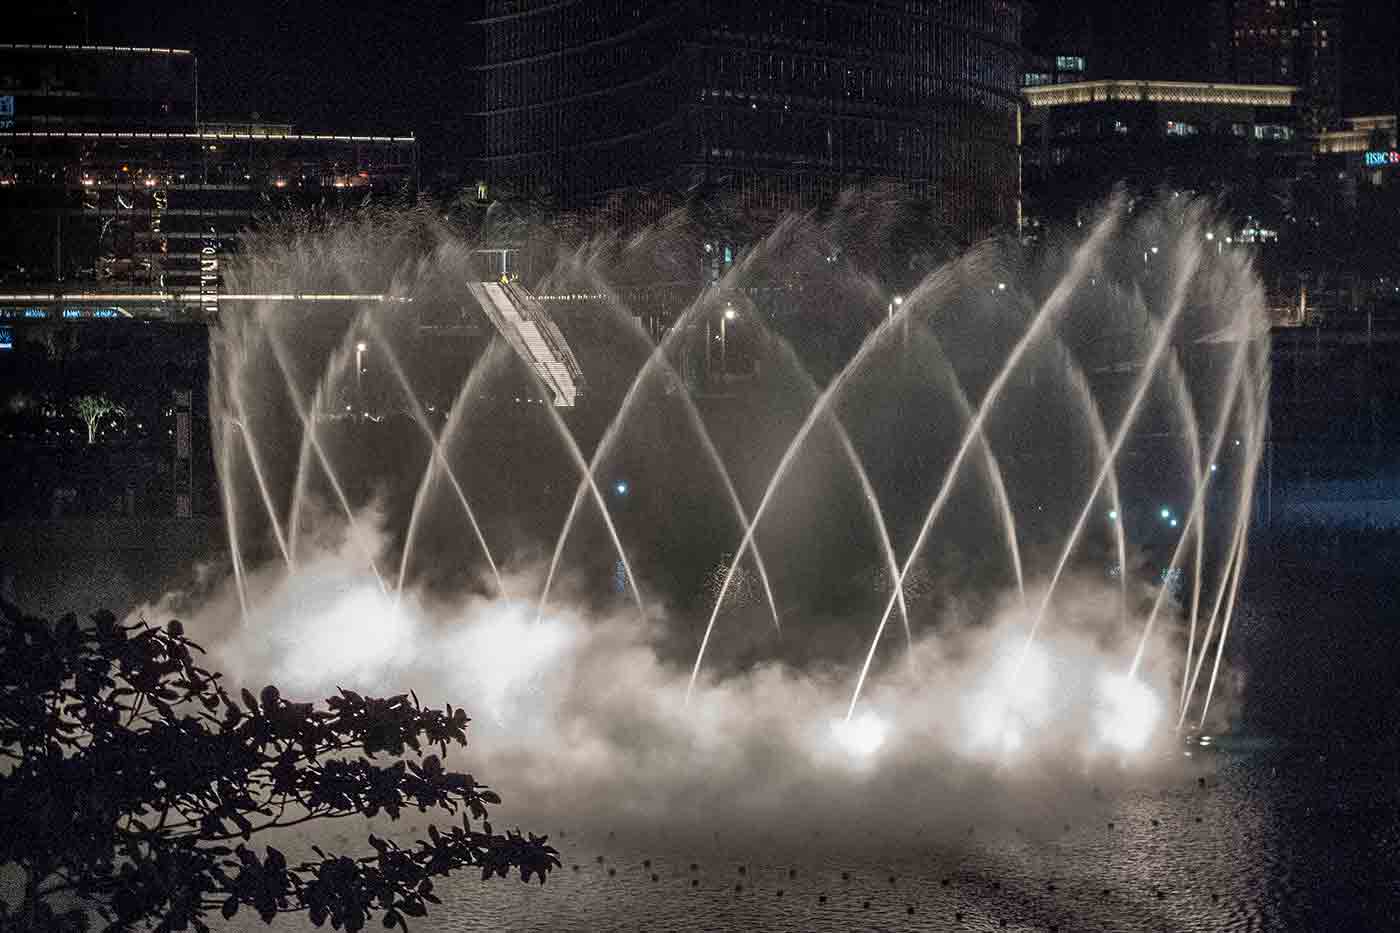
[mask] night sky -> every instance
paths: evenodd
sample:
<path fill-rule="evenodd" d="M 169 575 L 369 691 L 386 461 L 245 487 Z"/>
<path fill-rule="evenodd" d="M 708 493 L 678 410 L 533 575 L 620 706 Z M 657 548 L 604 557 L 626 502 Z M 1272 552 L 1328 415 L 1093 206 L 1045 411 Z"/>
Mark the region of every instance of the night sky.
<path fill-rule="evenodd" d="M 87 9 L 86 33 L 92 43 L 190 47 L 199 54 L 202 105 L 207 118 L 247 119 L 252 115 L 292 122 L 305 131 L 417 134 L 428 175 L 466 147 L 463 113 L 469 109 L 464 80 L 469 53 L 467 23 L 476 4 L 451 0 L 370 3 L 363 0 L 182 0 L 175 2 L 115 0 L 101 5 L 56 0 L 50 8 Z M 1107 0 L 1074 0 L 1032 5 L 1027 47 L 1052 52 L 1072 37 L 1088 37 L 1091 70 L 1101 74 L 1182 79 L 1194 78 L 1204 58 L 1198 33 L 1207 0 L 1144 4 Z M 1393 0 L 1348 0 L 1349 32 L 1345 110 L 1352 114 L 1396 111 L 1400 34 Z M 83 39 L 83 13 L 77 12 L 62 27 L 53 21 L 19 27 L 32 33 L 65 29 L 67 42 Z"/>

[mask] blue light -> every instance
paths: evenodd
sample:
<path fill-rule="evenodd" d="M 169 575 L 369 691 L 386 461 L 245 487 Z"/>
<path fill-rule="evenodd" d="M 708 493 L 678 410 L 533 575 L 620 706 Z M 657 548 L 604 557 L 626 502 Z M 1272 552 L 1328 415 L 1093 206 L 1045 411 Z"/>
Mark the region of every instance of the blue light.
<path fill-rule="evenodd" d="M 614 486 L 615 493 L 620 496 L 624 496 L 628 494 L 630 487 L 626 481 L 617 481 Z"/>

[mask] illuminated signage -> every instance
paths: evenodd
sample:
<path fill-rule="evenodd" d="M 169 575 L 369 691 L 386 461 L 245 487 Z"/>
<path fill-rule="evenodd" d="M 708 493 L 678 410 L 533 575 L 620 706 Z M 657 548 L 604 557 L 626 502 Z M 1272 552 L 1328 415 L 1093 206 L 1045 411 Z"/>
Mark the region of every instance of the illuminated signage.
<path fill-rule="evenodd" d="M 1369 151 L 1364 154 L 1364 163 L 1366 167 L 1379 167 L 1389 165 L 1400 164 L 1400 151 L 1391 150 L 1389 151 Z"/>
<path fill-rule="evenodd" d="M 0 95 L 0 129 L 14 129 L 15 105 L 15 97 L 12 95 Z"/>
<path fill-rule="evenodd" d="M 13 334 L 11 328 L 0 326 L 0 350 L 11 350 L 13 347 Z"/>

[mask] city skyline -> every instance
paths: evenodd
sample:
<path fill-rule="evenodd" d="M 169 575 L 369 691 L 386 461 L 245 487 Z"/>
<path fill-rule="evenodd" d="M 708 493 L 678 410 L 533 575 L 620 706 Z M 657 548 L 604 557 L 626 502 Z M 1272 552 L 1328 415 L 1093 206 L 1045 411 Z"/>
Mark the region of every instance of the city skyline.
<path fill-rule="evenodd" d="M 454 158 L 471 134 L 465 115 L 471 108 L 465 73 L 473 52 L 468 48 L 469 25 L 480 2 L 464 6 L 439 0 L 392 7 L 366 2 L 285 4 L 256 0 L 233 7 L 208 0 L 186 4 L 138 4 L 123 2 L 101 5 L 66 4 L 71 16 L 23 15 L 12 41 L 63 41 L 189 48 L 200 57 L 201 107 L 214 118 L 288 120 L 309 131 L 414 133 L 421 141 L 425 184 L 446 170 L 459 177 L 463 169 Z M 1210 59 L 1203 34 L 1212 0 L 1191 0 L 1188 6 L 1124 11 L 1121 4 L 1082 0 L 1070 4 L 1027 3 L 1023 44 L 1029 52 L 1048 53 L 1076 42 L 1084 44 L 1090 74 L 1119 79 L 1209 80 Z M 1400 106 L 1397 18 L 1393 7 L 1347 0 L 1342 68 L 1342 116 L 1394 113 Z M 60 40 L 44 39 L 57 29 L 65 31 Z"/>

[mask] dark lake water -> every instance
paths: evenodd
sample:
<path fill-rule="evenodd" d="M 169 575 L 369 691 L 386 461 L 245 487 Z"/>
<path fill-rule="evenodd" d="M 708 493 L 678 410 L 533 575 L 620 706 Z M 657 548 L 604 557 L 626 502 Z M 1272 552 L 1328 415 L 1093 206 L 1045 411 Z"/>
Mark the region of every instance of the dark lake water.
<path fill-rule="evenodd" d="M 458 886 L 427 928 L 438 930 L 807 930 L 1377 931 L 1400 929 L 1400 815 L 1396 795 L 1400 764 L 1394 756 L 1353 758 L 1333 748 L 1261 746 L 1218 754 L 1203 788 L 1187 775 L 1173 785 L 1135 789 L 1106 800 L 1092 815 L 1077 810 L 1075 824 L 1054 826 L 1046 819 L 1021 827 L 984 828 L 964 838 L 906 833 L 874 837 L 839 833 L 769 842 L 741 830 L 705 840 L 668 838 L 663 831 L 610 838 L 603 830 L 572 834 L 560 842 L 565 868 L 543 887 L 469 881 Z"/>

